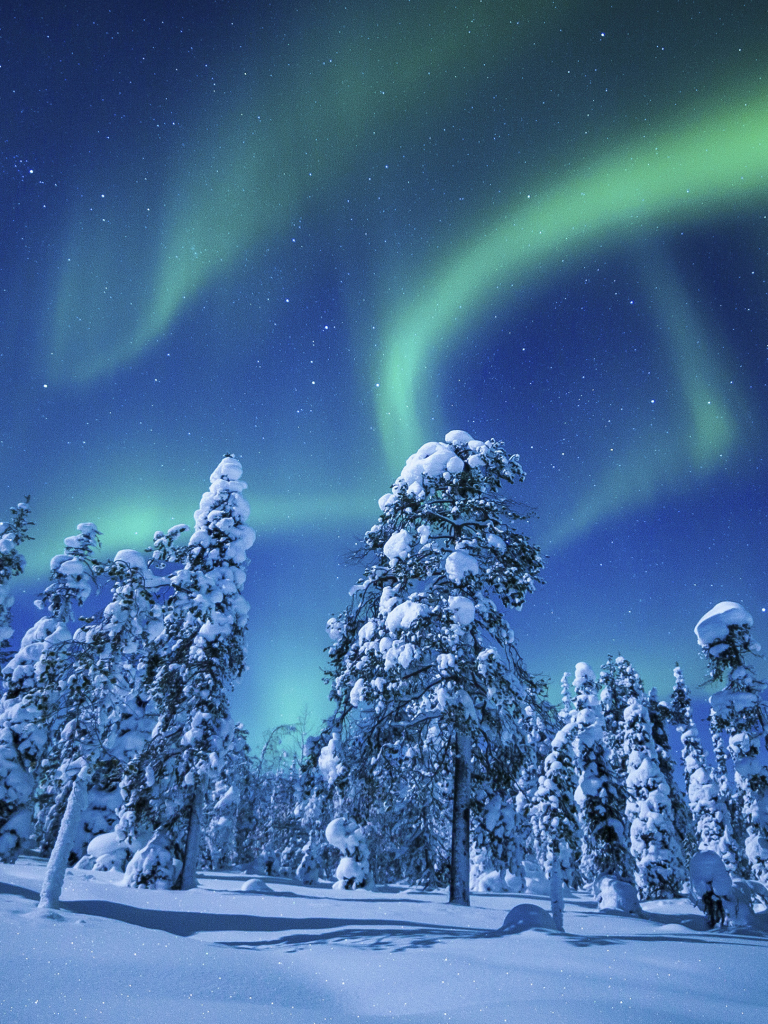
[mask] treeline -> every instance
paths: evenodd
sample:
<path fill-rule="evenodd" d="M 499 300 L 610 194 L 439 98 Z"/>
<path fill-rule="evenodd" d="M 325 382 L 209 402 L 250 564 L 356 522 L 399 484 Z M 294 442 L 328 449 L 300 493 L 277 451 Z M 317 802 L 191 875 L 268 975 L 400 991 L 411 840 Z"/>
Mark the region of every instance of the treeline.
<path fill-rule="evenodd" d="M 609 658 L 597 675 L 583 662 L 563 681 L 560 705 L 551 704 L 542 681 L 529 674 L 519 653 L 504 609 L 518 608 L 541 579 L 541 552 L 520 530 L 528 515 L 507 493 L 524 478 L 518 459 L 495 440 L 482 442 L 455 430 L 415 452 L 379 505 L 381 514 L 362 544 L 363 571 L 343 612 L 329 620 L 328 681 L 332 710 L 318 737 L 281 726 L 256 753 L 229 714 L 228 695 L 244 664 L 247 605 L 242 597 L 248 549 L 253 541 L 239 462 L 227 456 L 213 473 L 186 544 L 184 526 L 157 534 L 148 552 L 121 551 L 109 563 L 97 559 L 98 530 L 84 523 L 51 563 L 50 583 L 37 603 L 43 614 L 6 661 L 0 721 L 0 858 L 13 861 L 23 849 L 59 850 L 91 869 L 122 869 L 130 886 L 190 887 L 198 867 L 239 866 L 311 882 L 332 876 L 344 888 L 391 882 L 448 888 L 452 902 L 468 903 L 470 890 L 520 890 L 549 878 L 553 894 L 566 885 L 597 887 L 606 876 L 625 881 L 644 899 L 681 895 L 687 883 L 689 858 L 697 849 L 717 853 L 732 876 L 768 882 L 768 777 L 763 754 L 767 719 L 760 683 L 749 666 L 752 619 L 739 604 L 718 604 L 696 627 L 711 682 L 723 686 L 709 701 L 714 758 L 710 764 L 690 711 L 690 695 L 678 668 L 670 701 L 659 701 L 624 658 Z M 18 548 L 28 535 L 29 509 L 23 502 L 0 533 L 0 633 L 9 642 L 7 582 L 23 567 Z M 100 614 L 71 623 L 97 581 L 109 581 L 110 599 Z M 678 730 L 683 763 L 677 767 L 669 737 Z"/>

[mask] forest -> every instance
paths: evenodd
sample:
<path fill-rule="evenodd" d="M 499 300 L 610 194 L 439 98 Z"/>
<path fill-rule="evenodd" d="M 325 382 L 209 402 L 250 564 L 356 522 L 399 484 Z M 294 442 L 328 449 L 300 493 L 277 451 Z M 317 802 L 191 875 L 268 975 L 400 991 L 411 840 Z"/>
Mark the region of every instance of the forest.
<path fill-rule="evenodd" d="M 229 695 L 245 664 L 248 606 L 242 595 L 253 533 L 239 460 L 228 454 L 214 471 L 189 531 L 183 525 L 155 534 L 151 548 L 101 557 L 97 526 L 83 522 L 50 562 L 50 580 L 36 603 L 42 617 L 13 646 L 11 583 L 25 568 L 21 549 L 32 528 L 30 498 L 18 504 L 0 529 L 0 637 L 4 651 L 0 711 L 0 860 L 10 864 L 31 851 L 49 858 L 40 904 L 56 908 L 66 868 L 120 873 L 124 886 L 149 889 L 193 889 L 200 869 L 237 868 L 309 885 L 328 879 L 345 891 L 398 883 L 447 893 L 450 903 L 468 906 L 471 893 L 548 893 L 553 924 L 562 929 L 563 894 L 586 889 L 601 909 L 636 913 L 639 902 L 688 896 L 714 924 L 747 925 L 768 906 L 768 769 L 764 763 L 768 714 L 752 662 L 759 650 L 748 611 L 735 602 L 722 601 L 703 615 L 695 629 L 709 684 L 708 736 L 701 736 L 683 673 L 675 667 L 673 694 L 661 701 L 623 656 L 610 656 L 597 672 L 582 661 L 561 679 L 560 702 L 553 702 L 545 682 L 528 673 L 507 617 L 542 580 L 542 553 L 522 531 L 529 512 L 513 497 L 524 476 L 520 463 L 496 440 L 481 442 L 458 430 L 419 448 L 379 503 L 380 515 L 360 546 L 360 572 L 345 610 L 328 620 L 327 677 L 331 711 L 317 736 L 301 724 L 282 725 L 257 744 L 230 716 Z M 81 608 L 96 589 L 109 596 L 100 612 L 84 616 Z"/>

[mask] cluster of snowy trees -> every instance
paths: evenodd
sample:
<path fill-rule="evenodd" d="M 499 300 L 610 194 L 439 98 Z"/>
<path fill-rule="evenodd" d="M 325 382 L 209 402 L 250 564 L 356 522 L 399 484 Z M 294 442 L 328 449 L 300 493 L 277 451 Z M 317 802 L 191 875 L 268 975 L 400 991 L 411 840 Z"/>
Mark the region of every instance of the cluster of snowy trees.
<path fill-rule="evenodd" d="M 724 684 L 710 699 L 711 763 L 691 713 L 691 696 L 677 667 L 671 699 L 659 702 L 624 657 L 609 658 L 597 674 L 583 662 L 561 681 L 561 704 L 550 703 L 543 682 L 526 672 L 504 611 L 520 607 L 541 577 L 539 549 L 520 530 L 528 514 L 508 494 L 524 478 L 518 459 L 495 440 L 479 442 L 461 430 L 415 452 L 379 505 L 380 515 L 360 546 L 363 569 L 345 610 L 328 621 L 330 714 L 318 737 L 286 725 L 273 731 L 257 755 L 229 716 L 228 691 L 243 669 L 247 605 L 242 596 L 248 548 L 253 544 L 239 462 L 227 456 L 214 472 L 185 545 L 182 526 L 157 535 L 148 552 L 120 551 L 109 564 L 97 560 L 98 530 L 84 523 L 51 563 L 50 582 L 37 604 L 44 614 L 11 653 L 8 583 L 24 566 L 17 549 L 28 535 L 29 506 L 20 504 L 0 531 L 0 639 L 9 651 L 0 714 L 0 859 L 13 860 L 24 848 L 59 849 L 58 871 L 70 854 L 94 870 L 118 868 L 132 886 L 191 887 L 197 866 L 239 865 L 311 882 L 335 875 L 337 887 L 354 888 L 378 881 L 449 887 L 451 902 L 467 904 L 470 892 L 550 886 L 555 912 L 563 885 L 600 887 L 613 878 L 644 899 L 679 896 L 688 884 L 690 857 L 699 850 L 720 858 L 729 875 L 768 885 L 768 774 L 763 757 L 768 717 L 749 659 L 756 651 L 749 614 L 734 602 L 717 605 L 695 627 L 712 684 Z M 72 618 L 95 586 L 109 582 L 110 599 L 99 615 L 86 616 L 73 631 Z"/>
<path fill-rule="evenodd" d="M 61 854 L 50 863 L 54 878 L 60 876 L 71 852 L 82 853 L 89 837 L 108 835 L 99 855 L 100 867 L 127 867 L 126 879 L 130 885 L 193 885 L 204 821 L 204 805 L 221 781 L 236 772 L 243 744 L 229 717 L 229 688 L 243 669 L 248 606 L 243 596 L 247 551 L 254 541 L 239 461 L 227 456 L 215 470 L 195 516 L 195 528 L 185 546 L 178 543 L 187 526 L 156 534 L 150 551 L 120 550 L 109 563 L 97 559 L 98 531 L 92 523 L 83 523 L 50 563 L 50 582 L 36 603 L 42 613 L 2 669 L 3 693 L 0 708 L 0 858 L 12 862 L 28 845 Z M 29 536 L 29 510 L 25 502 L 16 509 L 0 540 L 0 586 L 22 569 L 18 546 Z M 107 583 L 111 596 L 100 614 L 73 619 L 93 590 Z M 5 645 L 9 638 L 7 622 L 3 624 Z M 0 593 L 7 618 L 5 589 Z"/>

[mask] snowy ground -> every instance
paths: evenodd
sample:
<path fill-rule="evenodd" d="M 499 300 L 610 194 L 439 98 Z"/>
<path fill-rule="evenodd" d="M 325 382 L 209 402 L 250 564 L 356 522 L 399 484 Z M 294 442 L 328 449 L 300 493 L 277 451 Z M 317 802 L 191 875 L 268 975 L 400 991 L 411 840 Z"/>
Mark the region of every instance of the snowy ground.
<path fill-rule="evenodd" d="M 703 916 L 684 900 L 647 903 L 643 920 L 599 913 L 585 896 L 566 901 L 565 936 L 538 928 L 547 899 L 535 896 L 473 895 L 471 909 L 449 907 L 445 895 L 392 889 L 376 892 L 338 893 L 327 887 L 307 888 L 270 877 L 266 894 L 239 891 L 247 875 L 216 873 L 203 874 L 199 888 L 190 892 L 135 891 L 116 886 L 111 875 L 68 871 L 61 911 L 44 917 L 35 910 L 44 864 L 31 858 L 0 867 L 0 1020 L 5 1024 L 118 1022 L 122 1024 L 196 1024 L 200 1022 L 293 1022 L 297 1024 L 365 1024 L 394 1019 L 403 1024 L 502 1022 L 589 1024 L 605 1021 L 644 1024 L 725 1024 L 732 1021 L 765 1024 L 768 1014 L 768 913 L 760 915 L 761 932 L 706 932 Z M 510 910 L 518 907 L 516 929 L 499 931 Z"/>

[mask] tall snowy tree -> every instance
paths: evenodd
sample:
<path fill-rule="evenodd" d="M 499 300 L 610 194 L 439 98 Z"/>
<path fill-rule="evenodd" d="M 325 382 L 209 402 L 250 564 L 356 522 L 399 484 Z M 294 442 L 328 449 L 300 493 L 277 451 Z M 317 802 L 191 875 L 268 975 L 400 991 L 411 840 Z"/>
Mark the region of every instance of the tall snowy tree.
<path fill-rule="evenodd" d="M 103 569 L 111 584 L 111 598 L 100 614 L 87 617 L 76 632 L 71 671 L 61 686 L 62 729 L 52 736 L 50 764 L 44 780 L 45 792 L 54 799 L 40 828 L 43 848 L 52 847 L 73 780 L 87 767 L 90 789 L 80 842 L 83 848 L 92 837 L 113 829 L 120 800 L 119 782 L 125 765 L 143 749 L 154 725 L 147 685 L 147 648 L 163 629 L 162 611 L 155 595 L 165 582 L 151 573 L 141 553 L 124 548 Z"/>
<path fill-rule="evenodd" d="M 390 491 L 380 499 L 381 518 L 365 536 L 365 547 L 374 560 L 354 589 L 346 613 L 329 623 L 332 697 L 337 706 L 332 727 L 358 738 L 351 746 L 376 780 L 384 769 L 398 771 L 398 766 L 435 757 L 452 779 L 453 805 L 450 901 L 469 903 L 470 812 L 473 767 L 490 776 L 522 759 L 523 740 L 518 720 L 525 701 L 528 678 L 515 649 L 512 632 L 499 606 L 519 608 L 539 577 L 542 563 L 538 550 L 516 527 L 527 517 L 503 496 L 502 487 L 524 478 L 517 457 L 509 457 L 497 441 L 478 442 L 462 431 L 451 431 L 443 442 L 429 442 L 410 458 Z M 354 765 L 347 763 L 341 766 L 348 779 Z M 484 792 L 495 787 L 491 777 Z"/>
<path fill-rule="evenodd" d="M 28 827 L 23 821 L 33 785 L 33 781 L 19 748 L 25 726 L 24 696 L 19 691 L 3 692 L 0 698 L 0 861 L 14 861 L 21 849 L 17 825 L 26 832 Z M 28 499 L 12 509 L 9 523 L 0 523 L 0 650 L 7 651 L 13 631 L 10 614 L 13 598 L 9 591 L 9 582 L 23 572 L 25 558 L 18 552 L 19 545 L 29 538 L 29 508 Z M 20 815 L 15 825 L 10 823 L 16 814 Z"/>
<path fill-rule="evenodd" d="M 711 851 L 719 855 L 732 877 L 738 874 L 738 853 L 733 836 L 729 807 L 722 797 L 710 771 L 705 751 L 692 716 L 690 694 L 684 680 L 682 670 L 677 665 L 674 671 L 675 682 L 671 702 L 671 713 L 680 733 L 683 765 L 689 804 L 697 838 L 698 851 Z"/>
<path fill-rule="evenodd" d="M 620 677 L 620 666 L 610 654 L 599 673 L 598 690 L 603 718 L 605 724 L 604 739 L 611 766 L 618 778 L 623 778 L 625 771 L 625 758 L 623 750 L 623 714 L 628 698 Z"/>
<path fill-rule="evenodd" d="M 621 790 L 611 767 L 604 737 L 604 723 L 593 669 L 583 661 L 576 665 L 574 682 L 575 698 L 575 726 L 574 747 L 578 762 L 578 783 L 575 793 L 582 838 L 581 875 L 585 882 L 597 886 L 603 874 L 628 879 L 634 874 L 624 826 L 624 802 Z"/>
<path fill-rule="evenodd" d="M 537 857 L 545 872 L 547 878 L 559 880 L 572 887 L 580 883 L 578 868 L 580 841 L 578 814 L 574 794 L 577 786 L 575 756 L 573 750 L 573 739 L 576 726 L 573 715 L 570 720 L 566 720 L 551 741 L 551 749 L 545 760 L 544 769 L 531 806 L 532 827 L 536 842 Z"/>
<path fill-rule="evenodd" d="M 727 673 L 727 685 L 709 698 L 718 731 L 724 728 L 728 735 L 728 751 L 733 763 L 735 779 L 742 798 L 742 810 L 746 825 L 746 852 L 753 877 L 764 884 L 768 883 L 768 769 L 760 760 L 761 744 L 765 737 L 768 723 L 768 710 L 763 701 L 764 682 L 757 680 L 747 662 L 749 656 L 758 652 L 760 648 L 751 635 L 752 617 L 739 603 L 721 601 L 701 618 L 695 628 L 697 639 L 708 666 L 710 681 L 719 683 Z"/>
<path fill-rule="evenodd" d="M 50 565 L 50 582 L 35 605 L 46 613 L 24 635 L 18 651 L 3 668 L 5 691 L 3 702 L 4 727 L 2 731 L 3 757 L 6 784 L 0 799 L 0 858 L 14 861 L 33 833 L 34 791 L 47 768 L 56 766 L 48 760 L 50 740 L 62 726 L 62 689 L 72 666 L 71 634 L 67 625 L 76 607 L 87 599 L 94 583 L 93 550 L 98 541 L 98 532 L 92 523 L 79 524 L 77 534 L 65 540 L 65 551 L 52 559 Z M 50 802 L 42 792 L 36 813 L 41 816 L 46 813 Z"/>
<path fill-rule="evenodd" d="M 0 650 L 8 648 L 10 637 L 14 634 L 10 622 L 10 611 L 14 600 L 9 591 L 9 584 L 12 579 L 22 573 L 25 565 L 25 560 L 18 549 L 23 542 L 29 539 L 29 529 L 33 525 L 29 519 L 30 511 L 27 498 L 12 509 L 9 522 L 0 522 Z"/>
<path fill-rule="evenodd" d="M 626 788 L 627 792 L 626 814 L 630 825 L 630 849 L 635 861 L 635 880 L 641 900 L 675 897 L 681 894 L 685 876 L 682 852 L 674 821 L 668 786 L 660 768 L 646 703 L 640 698 L 633 695 L 624 712 L 625 751 L 627 760 Z"/>
<path fill-rule="evenodd" d="M 212 473 L 209 488 L 195 514 L 195 529 L 186 547 L 184 566 L 168 578 L 173 590 L 166 607 L 163 632 L 158 638 L 149 665 L 149 689 L 158 709 L 158 721 L 133 778 L 142 774 L 150 791 L 146 799 L 156 832 L 149 845 L 135 854 L 127 873 L 128 884 L 150 886 L 176 884 L 185 889 L 194 886 L 202 829 L 203 810 L 207 789 L 218 777 L 233 728 L 229 713 L 229 693 L 244 667 L 248 605 L 242 595 L 248 551 L 254 540 L 254 531 L 246 523 L 250 510 L 243 496 L 242 466 L 233 456 L 226 456 Z M 169 864 L 175 856 L 183 865 L 177 880 Z"/>
<path fill-rule="evenodd" d="M 651 688 L 647 696 L 647 708 L 660 769 L 669 789 L 669 795 L 675 828 L 686 863 L 697 849 L 694 824 L 686 796 L 678 782 L 677 761 L 672 751 L 667 729 L 667 722 L 674 722 L 673 713 L 667 702 L 658 700 L 656 688 Z"/>

